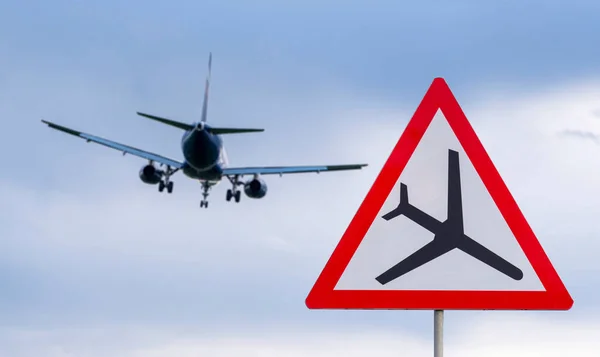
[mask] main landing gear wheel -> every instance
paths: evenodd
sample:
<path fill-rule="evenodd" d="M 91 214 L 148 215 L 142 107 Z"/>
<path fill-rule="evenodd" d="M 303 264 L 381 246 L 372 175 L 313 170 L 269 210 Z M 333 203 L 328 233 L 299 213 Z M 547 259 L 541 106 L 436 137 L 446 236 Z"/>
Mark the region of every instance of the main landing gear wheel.
<path fill-rule="evenodd" d="M 170 181 L 166 183 L 164 181 L 160 181 L 158 187 L 159 192 L 163 192 L 166 187 L 167 191 L 169 194 L 173 192 L 173 188 L 174 184 L 172 181 Z"/>
<path fill-rule="evenodd" d="M 173 188 L 174 184 L 171 180 L 170 182 L 170 176 L 174 174 L 178 169 L 173 170 L 170 166 L 167 166 L 167 168 L 163 175 L 164 179 L 161 180 L 158 185 L 158 190 L 159 192 L 163 192 L 166 187 L 169 194 L 173 192 Z"/>
<path fill-rule="evenodd" d="M 227 192 L 226 197 L 226 201 L 230 201 L 232 199 L 230 198 L 235 198 L 236 203 L 240 202 L 241 196 L 241 191 L 237 189 L 237 186 L 243 185 L 243 183 L 239 181 L 239 177 L 240 176 L 236 175 L 232 178 L 228 176 L 228 178 L 230 181 L 232 185 L 232 189 L 228 189 Z"/>
<path fill-rule="evenodd" d="M 200 207 L 208 208 L 208 201 L 202 200 L 200 203 Z"/>
<path fill-rule="evenodd" d="M 241 191 L 238 190 L 234 191 L 230 190 L 232 189 L 228 189 L 227 192 L 226 197 L 226 201 L 230 201 L 232 199 L 230 198 L 235 198 L 235 201 L 236 203 L 240 201 L 241 197 Z"/>

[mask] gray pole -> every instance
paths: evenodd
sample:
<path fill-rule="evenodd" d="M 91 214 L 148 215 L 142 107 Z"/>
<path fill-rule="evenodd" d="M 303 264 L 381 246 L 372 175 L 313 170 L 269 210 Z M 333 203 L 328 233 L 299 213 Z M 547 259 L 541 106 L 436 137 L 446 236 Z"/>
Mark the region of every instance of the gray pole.
<path fill-rule="evenodd" d="M 443 322 L 444 310 L 434 310 L 434 357 L 443 357 Z"/>

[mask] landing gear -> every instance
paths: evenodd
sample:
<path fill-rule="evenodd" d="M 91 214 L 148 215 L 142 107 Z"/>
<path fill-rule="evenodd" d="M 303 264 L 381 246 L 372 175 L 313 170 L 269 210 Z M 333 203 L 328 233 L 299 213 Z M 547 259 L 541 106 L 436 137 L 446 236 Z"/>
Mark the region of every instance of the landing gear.
<path fill-rule="evenodd" d="M 174 174 L 178 169 L 173 170 L 170 166 L 167 166 L 166 172 L 165 170 L 163 174 L 163 179 L 159 182 L 158 186 L 158 190 L 159 192 L 163 192 L 166 187 L 167 191 L 170 195 L 172 193 L 174 184 L 171 180 L 170 182 L 170 176 Z"/>
<path fill-rule="evenodd" d="M 172 193 L 174 184 L 172 181 L 168 181 L 166 184 L 165 181 L 160 181 L 158 186 L 158 190 L 159 192 L 163 192 L 166 187 L 169 194 Z"/>
<path fill-rule="evenodd" d="M 203 192 L 202 193 L 203 199 L 200 203 L 200 207 L 203 208 L 208 208 L 208 203 L 207 198 L 209 194 L 209 189 L 210 191 L 211 186 L 208 182 L 204 181 L 206 182 L 202 182 L 202 188 Z"/>
<path fill-rule="evenodd" d="M 240 201 L 241 197 L 241 191 L 237 190 L 228 189 L 227 192 L 226 196 L 226 200 L 230 202 L 231 198 L 235 198 L 236 203 Z"/>
<path fill-rule="evenodd" d="M 235 198 L 236 203 L 240 202 L 241 196 L 241 191 L 237 189 L 237 186 L 242 185 L 243 185 L 243 183 L 239 181 L 239 177 L 240 176 L 236 175 L 232 178 L 228 176 L 228 178 L 230 181 L 232 185 L 232 189 L 228 189 L 227 192 L 226 197 L 226 201 L 230 201 L 232 199 L 230 198 Z"/>

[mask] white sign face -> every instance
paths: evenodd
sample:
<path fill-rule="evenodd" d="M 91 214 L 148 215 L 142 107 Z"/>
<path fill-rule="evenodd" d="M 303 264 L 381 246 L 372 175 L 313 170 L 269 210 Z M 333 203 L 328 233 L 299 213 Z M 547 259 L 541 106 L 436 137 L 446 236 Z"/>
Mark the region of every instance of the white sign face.
<path fill-rule="evenodd" d="M 391 192 L 336 285 L 335 290 L 402 290 L 545 291 L 542 284 L 450 126 L 439 109 Z M 452 165 L 451 160 L 457 160 L 460 170 L 460 184 L 459 196 L 462 201 L 462 215 L 465 237 L 459 239 L 460 234 L 447 234 L 449 224 L 443 224 L 448 217 L 449 179 Z M 403 270 L 402 274 L 390 272 L 387 281 L 383 284 L 375 279 L 429 243 L 431 250 L 418 262 L 407 262 L 411 267 Z M 401 184 L 405 184 L 409 204 L 401 214 L 387 220 L 381 217 L 399 207 L 401 195 Z M 427 217 L 430 229 L 439 233 L 433 244 L 435 234 L 409 218 Z M 464 251 L 474 253 L 475 257 Z M 461 213 L 450 213 L 455 216 Z"/>

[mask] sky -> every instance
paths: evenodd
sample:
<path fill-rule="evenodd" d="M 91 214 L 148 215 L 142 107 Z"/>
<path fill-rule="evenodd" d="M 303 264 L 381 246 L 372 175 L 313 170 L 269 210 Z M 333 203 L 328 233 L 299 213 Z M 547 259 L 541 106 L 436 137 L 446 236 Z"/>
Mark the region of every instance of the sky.
<path fill-rule="evenodd" d="M 59 0 L 52 2 L 3 1 L 0 7 L 0 143 L 5 169 L 0 172 L 0 356 L 239 356 L 361 356 L 432 355 L 432 313 L 428 311 L 310 311 L 303 302 L 434 77 L 444 77 L 575 301 L 569 312 L 448 311 L 445 316 L 445 355 L 450 356 L 588 356 L 591 349 L 598 349 L 600 272 L 596 198 L 600 195 L 600 47 L 595 46 L 600 3 L 592 1 L 413 2 L 371 1 L 256 1 L 86 2 Z M 230 162 L 235 166 L 369 163 L 363 171 L 266 177 L 269 192 L 262 201 L 243 197 L 239 204 L 225 202 L 226 183 L 212 190 L 209 209 L 199 209 L 200 185 L 177 174 L 173 195 L 161 194 L 138 179 L 143 160 L 57 133 L 39 122 L 41 118 L 181 160 L 180 131 L 134 115 L 137 110 L 189 122 L 199 119 L 208 54 L 213 51 L 213 68 L 208 121 L 216 126 L 263 127 L 266 132 L 225 137 Z"/>

